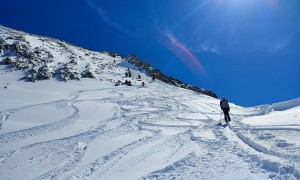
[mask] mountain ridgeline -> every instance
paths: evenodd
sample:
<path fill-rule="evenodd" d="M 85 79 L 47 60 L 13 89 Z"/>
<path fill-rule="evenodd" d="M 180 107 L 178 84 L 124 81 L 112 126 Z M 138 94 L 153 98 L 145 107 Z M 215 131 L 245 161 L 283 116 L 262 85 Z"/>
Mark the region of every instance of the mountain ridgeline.
<path fill-rule="evenodd" d="M 133 54 L 131 54 L 127 59 L 128 62 L 134 65 L 142 70 L 145 70 L 148 75 L 166 83 L 174 85 L 178 87 L 179 87 L 201 93 L 217 98 L 217 95 L 214 93 L 208 90 L 201 88 L 195 86 L 189 85 L 176 79 L 172 77 L 167 76 L 163 74 L 158 70 L 153 68 L 150 64 L 141 60 Z"/>
<path fill-rule="evenodd" d="M 208 90 L 194 86 L 189 85 L 171 77 L 165 75 L 158 70 L 153 68 L 150 64 L 141 60 L 133 54 L 128 56 L 127 58 L 112 52 L 107 51 L 99 52 L 90 51 L 90 50 L 73 45 L 62 40 L 30 34 L 0 26 L 0 64 L 3 70 L 7 73 L 14 71 L 23 71 L 24 76 L 19 79 L 30 82 L 45 80 L 54 78 L 60 81 L 79 80 L 82 78 L 92 78 L 109 81 L 115 83 L 111 77 L 116 71 L 121 71 L 120 66 L 133 65 L 138 71 L 163 82 L 182 88 L 190 90 L 217 98 L 216 94 Z"/>

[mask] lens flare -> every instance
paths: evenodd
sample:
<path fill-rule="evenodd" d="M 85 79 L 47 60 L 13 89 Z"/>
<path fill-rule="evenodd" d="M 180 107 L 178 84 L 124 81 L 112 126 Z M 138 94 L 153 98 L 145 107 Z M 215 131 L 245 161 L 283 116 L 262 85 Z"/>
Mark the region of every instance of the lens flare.
<path fill-rule="evenodd" d="M 160 40 L 163 45 L 173 53 L 182 61 L 186 64 L 193 73 L 200 79 L 203 76 L 201 75 L 205 75 L 205 71 L 199 60 L 186 48 L 183 44 L 170 33 L 165 31 L 159 30 L 160 34 Z"/>

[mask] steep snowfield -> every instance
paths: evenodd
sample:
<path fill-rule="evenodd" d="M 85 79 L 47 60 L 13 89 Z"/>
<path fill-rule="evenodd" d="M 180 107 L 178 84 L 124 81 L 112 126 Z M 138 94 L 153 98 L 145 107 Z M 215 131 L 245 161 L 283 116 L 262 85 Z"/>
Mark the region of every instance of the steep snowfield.
<path fill-rule="evenodd" d="M 7 70 L 7 65 L 0 65 L 0 179 L 182 179 L 300 179 L 300 103 L 298 99 L 267 106 L 244 108 L 230 103 L 232 122 L 226 127 L 219 106 L 219 100 L 208 96 L 155 81 L 119 57 L 113 58 L 104 54 L 93 52 L 88 52 L 95 57 L 101 56 L 101 61 L 109 64 L 115 61 L 115 67 L 111 69 L 103 68 L 101 73 L 94 79 L 82 79 L 78 81 L 61 82 L 54 79 L 32 83 L 19 81 L 24 72 Z M 132 68 L 134 76 L 131 80 L 134 86 L 113 86 L 117 80 L 125 80 L 124 74 L 128 67 Z M 59 56 L 66 61 L 69 55 L 64 56 L 63 49 L 55 50 L 50 48 L 54 57 Z M 33 36 L 26 35 L 26 39 L 37 47 L 41 47 L 39 39 Z M 136 77 L 136 73 L 140 73 L 147 86 L 142 88 L 141 83 Z M 75 55 L 82 53 L 81 49 L 71 46 Z M 85 58 L 82 68 L 90 61 L 90 56 Z M 99 65 L 91 63 L 91 68 L 96 69 Z M 80 66 L 75 66 L 80 70 Z"/>
<path fill-rule="evenodd" d="M 299 141 L 300 127 L 299 119 L 300 115 L 299 106 L 281 111 L 274 111 L 265 115 L 253 116 L 258 110 L 254 108 L 243 108 L 231 104 L 233 122 L 225 128 L 220 123 L 220 116 L 219 101 L 210 97 L 174 87 L 159 82 L 147 83 L 149 88 L 141 88 L 137 86 L 114 86 L 110 83 L 101 82 L 96 80 L 73 81 L 65 83 L 50 80 L 36 83 L 15 82 L 11 81 L 7 89 L 1 88 L 0 94 L 2 103 L 1 108 L 2 128 L 0 132 L 0 175 L 1 179 L 117 179 L 170 179 L 174 178 L 183 179 L 262 179 L 273 178 L 277 179 L 292 178 L 299 179 L 300 145 Z M 1 78 L 1 85 L 7 83 L 6 79 Z"/>

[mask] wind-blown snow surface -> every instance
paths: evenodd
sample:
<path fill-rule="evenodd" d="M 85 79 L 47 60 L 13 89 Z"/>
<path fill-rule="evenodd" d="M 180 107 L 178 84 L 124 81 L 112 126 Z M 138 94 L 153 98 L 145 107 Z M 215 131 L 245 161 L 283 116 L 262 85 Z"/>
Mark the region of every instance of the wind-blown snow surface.
<path fill-rule="evenodd" d="M 96 80 L 73 81 L 64 83 L 52 80 L 35 83 L 18 82 L 4 77 L 1 81 L 1 85 L 11 81 L 7 89 L 0 88 L 2 129 L 0 131 L 0 179 L 173 179 L 265 179 L 269 178 L 280 179 L 299 179 L 300 159 L 300 121 L 300 105 L 293 100 L 294 106 L 282 111 L 276 111 L 263 115 L 255 116 L 270 107 L 250 108 L 243 108 L 231 104 L 231 109 L 233 120 L 230 125 L 224 128 L 220 123 L 220 117 L 219 100 L 158 82 L 148 83 L 148 88 L 141 88 L 137 86 L 114 86 L 110 83 L 101 82 Z"/>
<path fill-rule="evenodd" d="M 113 58 L 105 54 L 90 51 L 69 45 L 60 41 L 43 38 L 21 33 L 22 39 L 26 40 L 28 47 L 40 47 L 41 57 L 36 57 L 41 66 L 48 62 L 44 54 L 53 54 L 49 65 L 52 69 L 60 68 L 60 61 L 67 65 L 74 56 L 73 70 L 80 72 L 88 67 L 95 72 L 96 79 L 82 79 L 78 81 L 61 82 L 54 79 L 32 83 L 20 81 L 20 77 L 24 77 L 24 72 L 14 69 L 8 69 L 9 65 L 0 65 L 0 179 L 137 179 L 300 179 L 300 99 L 264 106 L 245 108 L 230 104 L 232 121 L 229 126 L 224 126 L 218 100 L 202 94 L 168 85 L 157 80 L 152 82 L 151 78 L 135 67 L 129 64 L 120 57 Z M 125 81 L 124 74 L 129 66 L 133 75 L 131 79 L 133 86 L 114 86 L 113 82 L 120 80 Z M 2 61 L 8 53 L 13 61 L 29 61 L 22 57 L 18 57 L 16 53 L 3 51 L 0 55 Z M 139 72 L 147 85 L 146 89 L 140 87 L 141 81 L 134 79 Z M 7 37 L 6 29 L 0 34 L 8 44 L 12 39 Z M 14 36 L 15 31 L 11 31 L 9 36 Z"/>

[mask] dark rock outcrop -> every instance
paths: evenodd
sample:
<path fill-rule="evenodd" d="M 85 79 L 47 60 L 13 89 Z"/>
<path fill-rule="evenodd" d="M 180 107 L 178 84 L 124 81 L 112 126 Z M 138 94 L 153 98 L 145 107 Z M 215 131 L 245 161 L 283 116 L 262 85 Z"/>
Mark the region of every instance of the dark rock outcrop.
<path fill-rule="evenodd" d="M 5 65 L 9 65 L 13 63 L 11 62 L 13 62 L 11 57 L 6 57 L 4 60 L 3 64 Z"/>
<path fill-rule="evenodd" d="M 56 73 L 58 76 L 59 80 L 66 81 L 66 82 L 70 80 L 80 80 L 79 75 L 80 74 L 76 71 L 75 71 L 73 67 L 69 66 L 66 64 L 64 65 L 58 69 Z"/>
<path fill-rule="evenodd" d="M 175 86 L 194 91 L 200 93 L 205 94 L 212 97 L 217 98 L 217 95 L 214 93 L 208 90 L 194 86 L 189 85 L 181 81 L 171 77 L 167 76 L 163 74 L 158 70 L 154 69 L 149 63 L 143 61 L 137 57 L 133 54 L 131 54 L 127 59 L 128 63 L 132 64 L 137 67 L 141 70 L 145 70 L 148 75 L 163 82 L 174 85 Z"/>
<path fill-rule="evenodd" d="M 93 71 L 92 70 L 88 68 L 89 69 L 87 69 L 81 73 L 81 77 L 84 78 L 96 78 Z"/>
<path fill-rule="evenodd" d="M 3 68 L 7 71 L 21 70 L 25 75 L 22 79 L 32 82 L 50 79 L 54 77 L 61 81 L 78 80 L 81 78 L 96 78 L 100 77 L 100 80 L 105 79 L 108 81 L 113 82 L 113 80 L 109 77 L 105 77 L 104 72 L 108 72 L 112 75 L 118 73 L 114 73 L 121 70 L 116 68 L 119 63 L 115 62 L 119 60 L 121 61 L 125 60 L 136 67 L 137 67 L 139 71 L 146 73 L 147 75 L 166 83 L 182 88 L 187 89 L 204 94 L 217 98 L 216 94 L 210 91 L 194 86 L 189 85 L 174 78 L 162 74 L 159 70 L 155 69 L 148 63 L 141 60 L 133 54 L 126 58 L 113 52 L 107 51 L 103 51 L 101 54 L 81 48 L 61 40 L 40 36 L 32 35 L 0 26 L 0 31 L 4 34 L 0 38 L 0 65 L 7 66 Z M 35 42 L 27 42 L 26 39 L 29 41 L 33 40 Z"/>

